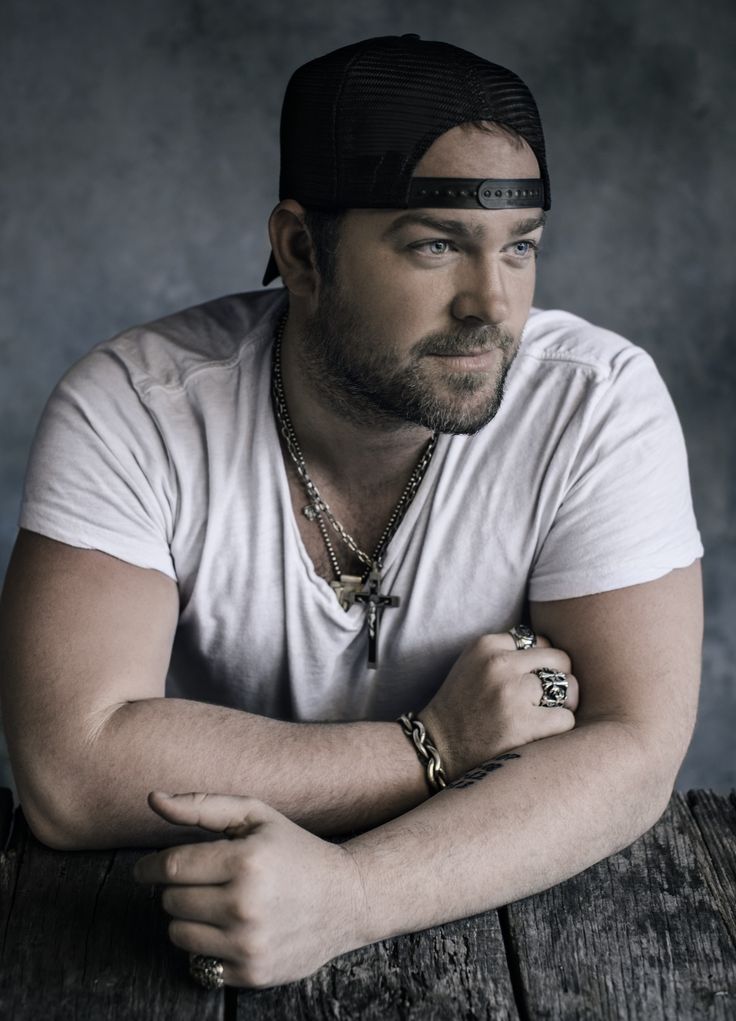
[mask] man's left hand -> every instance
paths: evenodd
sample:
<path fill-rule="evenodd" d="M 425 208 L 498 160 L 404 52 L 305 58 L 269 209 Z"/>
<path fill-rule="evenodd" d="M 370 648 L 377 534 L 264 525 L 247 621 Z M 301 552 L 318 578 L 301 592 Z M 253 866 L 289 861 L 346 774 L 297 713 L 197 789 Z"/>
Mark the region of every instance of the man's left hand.
<path fill-rule="evenodd" d="M 294 981 L 312 973 L 329 960 L 362 944 L 357 932 L 363 904 L 361 879 L 350 853 L 341 846 L 321 840 L 256 798 L 199 793 L 168 795 L 156 790 L 149 795 L 149 806 L 169 822 L 223 833 L 227 839 L 176 846 L 143 857 L 135 864 L 134 875 L 137 882 L 163 885 L 162 907 L 173 918 L 169 926 L 170 940 L 188 952 L 222 959 L 224 966 L 224 982 L 234 986 L 263 987 Z"/>

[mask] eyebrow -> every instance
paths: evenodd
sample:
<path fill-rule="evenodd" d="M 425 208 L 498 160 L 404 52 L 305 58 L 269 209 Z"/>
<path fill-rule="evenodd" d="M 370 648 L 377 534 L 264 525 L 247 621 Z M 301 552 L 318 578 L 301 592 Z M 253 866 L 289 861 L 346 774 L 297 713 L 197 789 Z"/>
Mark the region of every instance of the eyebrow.
<path fill-rule="evenodd" d="M 463 221 L 451 219 L 441 219 L 423 213 L 413 212 L 408 212 L 397 218 L 385 231 L 383 237 L 387 239 L 400 232 L 404 227 L 414 225 L 423 226 L 442 233 L 453 234 L 463 238 L 476 240 L 481 238 L 485 232 L 484 226 L 480 224 L 471 226 Z M 544 226 L 547 217 L 543 211 L 539 216 L 521 220 L 511 226 L 509 232 L 512 237 L 518 237 Z"/>
<path fill-rule="evenodd" d="M 543 227 L 546 222 L 546 215 L 543 211 L 539 216 L 529 218 L 519 221 L 511 227 L 510 233 L 514 236 L 520 236 L 524 234 L 530 233 L 539 228 Z"/>

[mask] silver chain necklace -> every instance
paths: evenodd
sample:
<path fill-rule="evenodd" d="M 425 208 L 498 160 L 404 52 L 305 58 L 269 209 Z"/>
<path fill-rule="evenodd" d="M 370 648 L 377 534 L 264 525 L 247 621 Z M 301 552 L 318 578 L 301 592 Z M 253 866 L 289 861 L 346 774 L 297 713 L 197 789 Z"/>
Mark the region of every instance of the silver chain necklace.
<path fill-rule="evenodd" d="M 414 498 L 428 467 L 437 444 L 437 432 L 433 434 L 412 473 L 395 507 L 372 555 L 362 550 L 337 519 L 308 473 L 305 460 L 289 415 L 283 382 L 281 362 L 281 346 L 287 318 L 285 313 L 281 318 L 276 331 L 273 354 L 272 395 L 276 419 L 298 476 L 307 494 L 309 501 L 302 511 L 309 520 L 317 522 L 335 577 L 331 585 L 345 611 L 356 602 L 366 604 L 369 637 L 368 666 L 377 666 L 377 645 L 379 624 L 384 608 L 399 606 L 399 597 L 381 593 L 381 569 L 386 550 Z M 347 575 L 342 572 L 326 522 L 366 568 L 361 576 Z"/>

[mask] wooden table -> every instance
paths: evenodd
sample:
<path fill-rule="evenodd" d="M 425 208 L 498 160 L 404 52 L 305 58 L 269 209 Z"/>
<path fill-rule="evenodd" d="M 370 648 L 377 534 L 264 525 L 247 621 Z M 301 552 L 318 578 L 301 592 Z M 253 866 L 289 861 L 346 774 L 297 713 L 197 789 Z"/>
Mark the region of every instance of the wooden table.
<path fill-rule="evenodd" d="M 40 845 L 29 832 L 19 809 L 13 818 L 11 792 L 0 789 L 0 962 L 0 1018 L 4 1021 L 139 1019 L 278 1021 L 359 1019 L 368 1021 L 458 1019 L 684 1019 L 736 1019 L 736 792 L 724 797 L 702 790 L 674 796 L 662 821 L 633 846 L 555 888 L 502 909 L 367 947 L 337 959 L 306 980 L 267 990 L 203 991 L 187 975 L 186 956 L 166 939 L 167 918 L 153 889 L 136 885 L 130 872 L 142 849 L 94 852 L 57 852 Z"/>

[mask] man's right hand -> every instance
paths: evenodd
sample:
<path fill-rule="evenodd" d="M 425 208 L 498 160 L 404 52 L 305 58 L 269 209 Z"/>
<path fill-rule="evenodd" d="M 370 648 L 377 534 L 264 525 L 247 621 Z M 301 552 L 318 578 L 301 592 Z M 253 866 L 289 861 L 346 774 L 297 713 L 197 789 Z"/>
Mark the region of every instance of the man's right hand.
<path fill-rule="evenodd" d="M 577 680 L 571 672 L 571 660 L 564 651 L 552 648 L 548 640 L 538 635 L 536 647 L 518 651 L 510 634 L 506 633 L 482 635 L 466 648 L 455 663 L 442 686 L 428 704 L 418 715 L 440 754 L 448 779 L 454 780 L 473 767 L 498 755 L 540 739 L 573 730 L 579 694 Z M 530 671 L 546 667 L 567 674 L 568 692 L 565 707 L 544 707 L 539 705 L 542 692 L 540 679 Z"/>

